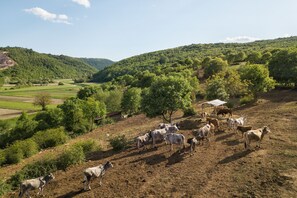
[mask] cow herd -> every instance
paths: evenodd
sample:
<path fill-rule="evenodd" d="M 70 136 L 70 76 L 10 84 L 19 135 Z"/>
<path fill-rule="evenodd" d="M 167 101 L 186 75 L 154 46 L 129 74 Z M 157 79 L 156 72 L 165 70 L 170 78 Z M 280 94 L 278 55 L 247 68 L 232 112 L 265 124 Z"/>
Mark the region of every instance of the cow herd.
<path fill-rule="evenodd" d="M 216 132 L 220 131 L 220 127 L 224 121 L 227 125 L 228 129 L 232 131 L 236 131 L 241 133 L 244 140 L 244 149 L 249 149 L 252 147 L 250 145 L 252 141 L 257 141 L 257 147 L 260 147 L 261 140 L 263 139 L 264 135 L 270 132 L 270 129 L 266 126 L 256 129 L 252 129 L 252 126 L 245 126 L 247 120 L 246 117 L 232 118 L 232 111 L 229 109 L 219 109 L 217 116 L 221 115 L 224 116 L 228 114 L 230 116 L 226 119 L 220 119 L 211 117 L 205 112 L 201 114 L 203 120 L 204 118 L 206 122 L 199 128 L 192 130 L 192 136 L 186 140 L 184 134 L 178 133 L 179 129 L 178 124 L 174 124 L 160 123 L 156 129 L 148 131 L 144 134 L 137 137 L 136 140 L 136 146 L 138 150 L 142 147 L 146 148 L 147 145 L 151 144 L 154 149 L 157 143 L 161 141 L 165 141 L 165 143 L 170 145 L 170 151 L 174 150 L 173 149 L 173 145 L 179 145 L 180 149 L 179 152 L 184 149 L 187 142 L 190 146 L 190 157 L 198 144 L 202 146 L 205 141 L 209 146 L 210 142 L 210 136 Z M 25 194 L 30 197 L 29 193 L 28 191 L 32 189 L 39 189 L 38 194 L 42 194 L 44 186 L 51 180 L 55 178 L 52 173 L 43 177 L 26 180 L 21 183 L 19 197 L 21 197 Z M 103 175 L 109 168 L 114 167 L 112 163 L 108 161 L 103 165 L 101 164 L 98 166 L 88 168 L 83 171 L 84 181 L 83 179 L 84 186 L 84 190 L 91 190 L 90 183 L 92 178 L 100 178 L 100 185 L 101 187 Z"/>

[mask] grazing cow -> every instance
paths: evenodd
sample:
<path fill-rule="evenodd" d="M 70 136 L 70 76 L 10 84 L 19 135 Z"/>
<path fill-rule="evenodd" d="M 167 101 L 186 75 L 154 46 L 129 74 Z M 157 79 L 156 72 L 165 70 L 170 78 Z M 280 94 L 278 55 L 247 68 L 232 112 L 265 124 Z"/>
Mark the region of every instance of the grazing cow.
<path fill-rule="evenodd" d="M 150 132 L 143 134 L 145 135 L 139 136 L 136 138 L 137 146 L 138 150 L 141 146 L 144 146 L 148 143 L 151 138 L 151 130 Z"/>
<path fill-rule="evenodd" d="M 108 169 L 113 167 L 113 165 L 112 163 L 108 161 L 103 165 L 101 164 L 98 166 L 85 169 L 83 173 L 84 175 L 84 182 L 83 180 L 84 186 L 84 190 L 91 190 L 90 183 L 91 179 L 94 178 L 98 178 L 99 176 L 100 181 L 99 185 L 101 186 L 102 184 L 102 180 L 103 176 Z"/>
<path fill-rule="evenodd" d="M 213 124 L 214 126 L 214 130 L 217 131 L 219 130 L 219 125 L 220 127 L 219 120 L 215 118 L 211 118 L 210 117 L 206 118 L 206 119 L 208 123 L 209 124 Z"/>
<path fill-rule="evenodd" d="M 193 136 L 194 134 L 196 138 L 199 142 L 199 144 L 204 140 L 206 139 L 209 144 L 209 138 L 214 129 L 214 125 L 212 124 L 206 124 L 206 125 L 202 127 L 197 130 L 193 130 Z"/>
<path fill-rule="evenodd" d="M 241 117 L 236 119 L 234 118 L 227 118 L 227 122 L 229 129 L 231 129 L 236 130 L 237 126 L 243 126 L 246 121 L 246 118 L 245 117 Z"/>
<path fill-rule="evenodd" d="M 260 144 L 265 134 L 269 133 L 270 131 L 270 129 L 266 126 L 265 126 L 262 128 L 251 130 L 250 130 L 244 133 L 244 145 L 245 149 L 249 149 L 250 147 L 250 143 L 253 141 L 257 141 L 258 144 L 257 147 L 260 148 Z"/>
<path fill-rule="evenodd" d="M 248 131 L 252 129 L 252 127 L 250 126 L 239 126 L 241 125 L 237 126 L 237 130 L 241 132 L 242 134 L 242 138 L 243 136 L 243 134 Z"/>
<path fill-rule="evenodd" d="M 159 140 L 163 141 L 166 133 L 167 132 L 165 128 L 161 129 L 156 129 L 150 132 L 151 135 L 150 135 L 152 138 L 152 146 L 155 147 L 156 141 L 160 141 Z"/>
<path fill-rule="evenodd" d="M 46 184 L 51 180 L 55 178 L 53 174 L 51 172 L 50 174 L 43 177 L 35 178 L 36 179 L 31 179 L 23 181 L 20 185 L 20 189 L 19 198 L 21 198 L 26 192 L 27 197 L 30 197 L 29 192 L 29 190 L 35 189 L 39 189 L 39 191 L 37 195 L 41 195 Z"/>
<path fill-rule="evenodd" d="M 225 109 L 218 109 L 217 114 L 217 116 L 221 115 L 224 116 L 228 114 L 231 116 L 232 116 L 232 110 L 228 108 L 223 108 Z"/>
<path fill-rule="evenodd" d="M 165 127 L 166 132 L 169 133 L 174 133 L 180 130 L 178 128 L 176 125 L 173 125 Z"/>
<path fill-rule="evenodd" d="M 174 150 L 173 149 L 173 144 L 177 144 L 181 146 L 183 147 L 181 148 L 185 148 L 185 136 L 181 134 L 171 133 L 167 133 L 164 138 L 164 140 L 168 143 L 170 143 L 170 151 Z"/>
<path fill-rule="evenodd" d="M 205 118 L 210 115 L 206 112 L 203 112 L 199 115 L 203 118 Z"/>
<path fill-rule="evenodd" d="M 188 144 L 190 144 L 190 152 L 191 154 L 189 155 L 192 155 L 192 152 L 195 151 L 196 144 L 198 144 L 198 140 L 194 137 L 193 138 L 189 138 L 187 141 Z"/>

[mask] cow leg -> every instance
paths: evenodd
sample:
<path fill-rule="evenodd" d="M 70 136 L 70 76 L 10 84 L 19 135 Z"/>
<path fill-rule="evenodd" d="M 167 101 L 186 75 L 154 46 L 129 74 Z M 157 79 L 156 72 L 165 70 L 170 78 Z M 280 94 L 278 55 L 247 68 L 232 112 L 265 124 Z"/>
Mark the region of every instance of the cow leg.
<path fill-rule="evenodd" d="M 102 186 L 102 181 L 103 177 L 101 175 L 99 178 L 99 185 Z"/>
<path fill-rule="evenodd" d="M 173 149 L 173 144 L 171 144 L 170 147 L 170 151 L 174 150 Z"/>
<path fill-rule="evenodd" d="M 27 197 L 31 198 L 30 193 L 29 195 L 29 190 L 27 190 L 26 193 Z"/>

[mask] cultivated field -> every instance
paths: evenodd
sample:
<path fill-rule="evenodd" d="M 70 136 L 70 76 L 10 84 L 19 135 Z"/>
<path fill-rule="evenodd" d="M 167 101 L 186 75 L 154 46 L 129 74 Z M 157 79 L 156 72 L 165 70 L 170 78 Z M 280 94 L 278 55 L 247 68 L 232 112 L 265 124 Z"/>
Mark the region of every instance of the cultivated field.
<path fill-rule="evenodd" d="M 93 131 L 70 142 L 68 146 L 79 139 L 99 139 L 106 151 L 94 153 L 86 163 L 71 167 L 65 172 L 61 171 L 54 173 L 56 177 L 45 189 L 45 197 L 84 197 L 88 198 L 107 197 L 238 197 L 297 197 L 297 92 L 288 90 L 275 90 L 270 93 L 263 95 L 257 104 L 235 110 L 236 116 L 243 115 L 247 116 L 249 124 L 257 128 L 266 125 L 271 129 L 271 133 L 264 137 L 261 149 L 250 152 L 244 150 L 241 136 L 229 131 L 215 133 L 212 137 L 210 146 L 198 146 L 194 155 L 190 156 L 187 149 L 182 153 L 169 151 L 169 146 L 162 143 L 158 145 L 158 149 L 150 149 L 140 152 L 134 148 L 129 149 L 122 152 L 113 152 L 106 142 L 108 138 L 117 134 L 124 134 L 132 138 L 147 130 L 155 128 L 161 120 L 157 119 L 149 119 L 142 115 L 132 117 L 114 124 L 104 126 Z M 92 182 L 92 191 L 82 192 L 82 171 L 87 167 L 95 166 L 108 160 L 112 161 L 114 167 L 106 172 L 101 188 L 97 179 Z M 7 177 L 27 163 L 62 150 L 65 145 L 57 148 L 45 151 L 31 158 L 27 159 L 21 164 L 3 167 L 0 172 L 0 177 Z M 191 130 L 181 130 L 187 137 L 191 136 Z M 176 114 L 175 121 L 182 120 L 181 114 Z M 7 197 L 17 197 L 17 191 L 6 196 Z M 222 128 L 226 129 L 225 121 Z"/>
<path fill-rule="evenodd" d="M 20 115 L 22 111 L 31 112 L 35 112 L 41 109 L 41 107 L 33 105 L 34 97 L 40 93 L 44 92 L 49 93 L 53 103 L 49 105 L 48 108 L 52 108 L 57 106 L 57 104 L 62 104 L 65 99 L 75 96 L 81 87 L 85 86 L 85 84 L 74 84 L 72 80 L 67 79 L 63 79 L 58 81 L 65 84 L 59 87 L 58 83 L 53 83 L 46 86 L 35 86 L 16 89 L 10 89 L 14 87 L 9 86 L 5 86 L 0 89 L 0 119 L 7 119 L 15 117 Z"/>

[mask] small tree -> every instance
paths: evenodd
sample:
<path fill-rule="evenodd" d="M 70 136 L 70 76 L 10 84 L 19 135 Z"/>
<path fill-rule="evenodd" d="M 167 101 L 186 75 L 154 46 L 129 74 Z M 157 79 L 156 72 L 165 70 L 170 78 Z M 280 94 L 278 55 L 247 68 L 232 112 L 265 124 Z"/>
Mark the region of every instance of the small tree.
<path fill-rule="evenodd" d="M 46 110 L 46 106 L 50 104 L 51 102 L 50 94 L 45 92 L 41 92 L 43 93 L 39 93 L 37 96 L 36 94 L 33 104 L 37 106 L 41 106 L 42 108 L 42 110 Z"/>
<path fill-rule="evenodd" d="M 105 115 L 106 113 L 106 107 L 104 103 L 97 101 L 93 98 L 91 97 L 87 99 L 88 100 L 84 102 L 83 107 L 83 111 L 85 116 L 90 122 L 90 130 L 94 129 L 93 128 L 94 120 L 96 117 L 101 117 Z"/>
<path fill-rule="evenodd" d="M 140 109 L 141 105 L 141 89 L 137 88 L 130 88 L 124 92 L 121 104 L 121 107 L 124 112 L 128 114 L 131 114 L 138 113 Z"/>
<path fill-rule="evenodd" d="M 254 64 L 256 65 L 249 65 L 245 66 L 240 69 L 240 73 L 241 79 L 247 81 L 249 90 L 251 91 L 255 98 L 256 100 L 257 98 L 258 93 L 265 92 L 266 92 L 274 88 L 275 84 L 275 81 L 270 77 L 269 76 L 269 72 L 268 68 L 263 65 L 258 65 Z"/>
<path fill-rule="evenodd" d="M 163 115 L 163 119 L 171 123 L 173 113 L 180 109 L 188 109 L 191 105 L 191 94 L 192 88 L 188 81 L 183 78 L 174 77 L 162 77 L 152 84 L 150 88 L 144 92 L 142 103 L 142 109 L 145 114 L 149 117 L 154 117 L 159 115 Z"/>
<path fill-rule="evenodd" d="M 209 77 L 216 74 L 217 73 L 226 69 L 228 65 L 227 61 L 225 61 L 220 58 L 216 58 L 211 60 L 210 60 L 208 64 L 206 65 L 204 70 L 205 74 L 205 77 Z"/>
<path fill-rule="evenodd" d="M 229 94 L 227 93 L 226 88 L 224 83 L 224 79 L 217 75 L 210 78 L 208 79 L 206 83 L 206 97 L 208 100 L 217 99 L 226 100 L 229 98 Z"/>

